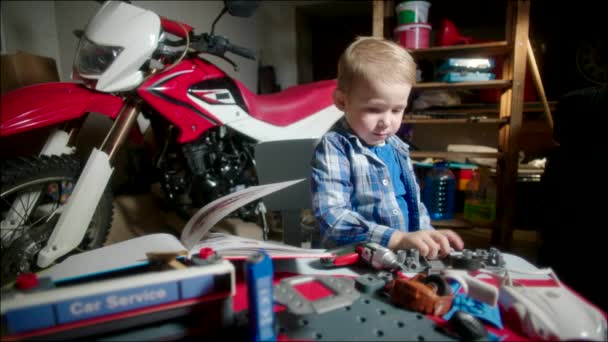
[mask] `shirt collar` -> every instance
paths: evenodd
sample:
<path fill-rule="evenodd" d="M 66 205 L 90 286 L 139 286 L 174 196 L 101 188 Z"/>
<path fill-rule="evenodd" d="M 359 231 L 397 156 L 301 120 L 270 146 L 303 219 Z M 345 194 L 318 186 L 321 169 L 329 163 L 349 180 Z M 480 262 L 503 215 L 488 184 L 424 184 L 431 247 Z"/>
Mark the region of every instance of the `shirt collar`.
<path fill-rule="evenodd" d="M 364 148 L 364 145 L 361 140 L 354 132 L 348 123 L 345 117 L 342 117 L 338 122 L 336 127 L 344 132 L 344 134 L 349 140 L 354 141 L 355 145 L 359 147 L 362 150 L 366 150 L 369 148 Z M 399 150 L 409 154 L 409 145 L 396 136 L 393 135 L 387 138 L 386 142 Z"/>

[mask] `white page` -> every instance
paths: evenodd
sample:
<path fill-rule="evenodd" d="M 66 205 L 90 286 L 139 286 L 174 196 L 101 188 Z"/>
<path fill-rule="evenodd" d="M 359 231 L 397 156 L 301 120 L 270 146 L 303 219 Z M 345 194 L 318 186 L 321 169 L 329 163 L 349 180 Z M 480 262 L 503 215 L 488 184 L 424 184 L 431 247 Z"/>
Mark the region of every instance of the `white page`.
<path fill-rule="evenodd" d="M 196 245 L 217 222 L 218 222 L 237 209 L 257 199 L 303 181 L 304 179 L 287 181 L 249 187 L 243 190 L 232 193 L 216 200 L 208 204 L 199 210 L 187 223 L 181 235 L 181 242 L 189 249 Z"/>
<path fill-rule="evenodd" d="M 93 250 L 73 255 L 59 263 L 39 272 L 39 276 L 49 276 L 55 281 L 71 278 L 90 275 L 141 265 L 148 263 L 146 253 L 151 252 L 174 252 L 188 250 L 202 238 L 210 228 L 233 211 L 259 198 L 297 183 L 305 179 L 294 180 L 250 187 L 225 196 L 210 203 L 198 211 L 186 225 L 182 234 L 182 241 L 188 242 L 190 246 L 179 241 L 177 237 L 166 233 L 151 234 L 138 237 Z"/>
<path fill-rule="evenodd" d="M 77 277 L 102 273 L 112 270 L 116 270 L 146 264 L 148 260 L 146 253 L 151 252 L 176 252 L 185 250 L 185 248 L 175 236 L 165 233 L 158 233 L 156 234 L 146 235 L 134 238 L 103 247 L 70 256 L 63 261 L 38 273 L 39 276 L 50 276 L 53 281 L 65 280 Z"/>

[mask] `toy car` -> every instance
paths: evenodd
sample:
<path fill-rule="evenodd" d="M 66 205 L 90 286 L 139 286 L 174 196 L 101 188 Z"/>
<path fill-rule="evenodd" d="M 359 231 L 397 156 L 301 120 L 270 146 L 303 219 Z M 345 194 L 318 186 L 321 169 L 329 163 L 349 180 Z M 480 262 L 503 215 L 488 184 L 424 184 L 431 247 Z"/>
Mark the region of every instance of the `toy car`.
<path fill-rule="evenodd" d="M 536 340 L 593 340 L 604 341 L 608 340 L 606 319 L 601 312 L 579 298 L 568 289 L 560 286 L 555 287 L 509 286 L 504 285 L 500 287 L 499 302 L 507 312 L 514 311 L 519 320 L 523 332 L 529 337 Z"/>

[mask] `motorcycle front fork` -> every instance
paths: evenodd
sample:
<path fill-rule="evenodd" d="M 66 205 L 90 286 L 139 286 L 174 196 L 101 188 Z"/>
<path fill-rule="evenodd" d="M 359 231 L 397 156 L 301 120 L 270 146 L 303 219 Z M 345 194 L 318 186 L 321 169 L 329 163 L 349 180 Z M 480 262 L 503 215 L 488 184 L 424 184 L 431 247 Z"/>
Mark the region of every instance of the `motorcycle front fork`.
<path fill-rule="evenodd" d="M 75 249 L 81 242 L 91 221 L 100 199 L 109 181 L 113 171 L 112 162 L 137 120 L 140 110 L 141 102 L 131 99 L 127 99 L 114 123 L 99 149 L 94 148 L 67 202 L 62 209 L 62 213 L 45 247 L 40 251 L 37 261 L 37 265 L 42 268 L 47 267 L 60 257 Z"/>

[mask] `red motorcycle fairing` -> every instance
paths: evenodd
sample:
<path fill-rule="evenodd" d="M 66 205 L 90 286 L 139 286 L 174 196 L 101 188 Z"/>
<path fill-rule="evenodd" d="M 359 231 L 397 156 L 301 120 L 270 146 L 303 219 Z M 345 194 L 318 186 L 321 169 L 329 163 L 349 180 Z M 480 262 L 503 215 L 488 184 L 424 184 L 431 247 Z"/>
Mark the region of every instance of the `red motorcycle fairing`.
<path fill-rule="evenodd" d="M 291 87 L 277 94 L 257 95 L 248 90 L 245 86 L 236 79 L 232 79 L 214 65 L 203 59 L 186 59 L 169 71 L 153 76 L 138 88 L 137 93 L 151 106 L 179 128 L 180 132 L 177 139 L 179 143 L 191 142 L 212 127 L 224 124 L 219 118 L 203 108 L 189 97 L 191 96 L 212 105 L 237 105 L 256 119 L 263 121 L 276 126 L 287 126 L 305 118 L 333 104 L 332 94 L 336 87 L 336 80 L 329 80 Z M 220 98 L 231 99 L 225 103 Z"/>
<path fill-rule="evenodd" d="M 117 117 L 124 102 L 120 97 L 91 90 L 80 84 L 65 82 L 53 82 L 23 87 L 2 95 L 0 105 L 0 136 L 7 136 L 42 127 L 75 119 L 89 112 L 101 113 L 113 119 Z"/>
<path fill-rule="evenodd" d="M 218 79 L 228 79 L 225 73 L 210 63 L 201 59 L 186 59 L 169 71 L 154 75 L 137 89 L 138 94 L 151 106 L 179 128 L 180 132 L 177 139 L 179 143 L 186 143 L 194 140 L 212 127 L 223 124 L 219 119 L 199 106 L 188 97 L 192 88 L 199 84 Z"/>
<path fill-rule="evenodd" d="M 172 20 L 162 16 L 160 16 L 162 28 L 163 30 L 182 38 L 185 38 L 185 36 L 193 31 L 193 27 L 184 23 Z"/>

